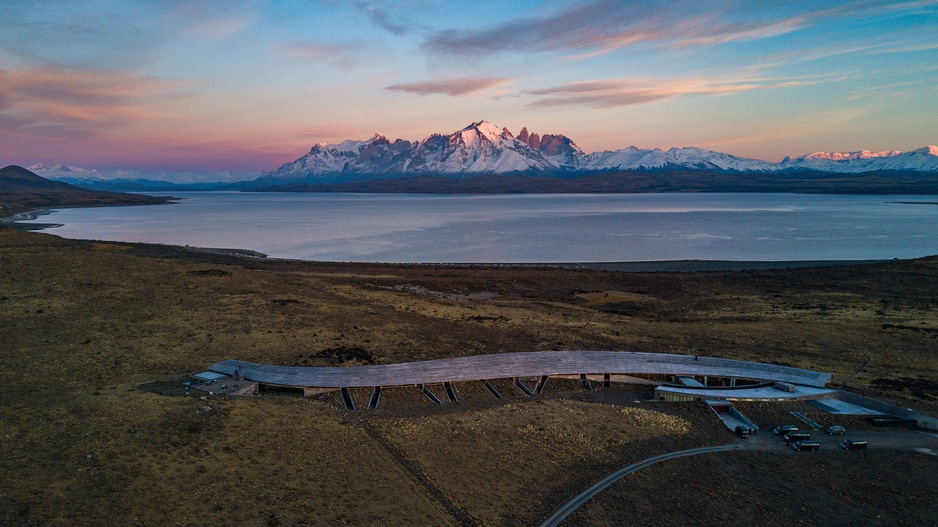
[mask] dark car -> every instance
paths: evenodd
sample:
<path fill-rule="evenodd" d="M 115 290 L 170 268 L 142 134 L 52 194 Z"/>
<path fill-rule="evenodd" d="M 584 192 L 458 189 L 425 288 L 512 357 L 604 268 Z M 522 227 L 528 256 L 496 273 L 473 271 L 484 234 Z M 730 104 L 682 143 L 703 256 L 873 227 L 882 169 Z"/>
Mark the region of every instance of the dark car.
<path fill-rule="evenodd" d="M 840 447 L 847 450 L 865 449 L 868 445 L 867 441 L 863 440 L 855 440 L 847 439 L 839 443 Z"/>
<path fill-rule="evenodd" d="M 788 444 L 789 443 L 805 440 L 810 440 L 811 438 L 810 433 L 803 431 L 793 431 L 785 434 L 784 438 Z"/>
<path fill-rule="evenodd" d="M 788 433 L 794 431 L 800 431 L 799 427 L 795 425 L 782 425 L 777 427 L 772 431 L 776 435 L 783 436 Z"/>
<path fill-rule="evenodd" d="M 816 451 L 820 449 L 820 443 L 816 441 L 806 440 L 801 440 L 793 443 L 791 445 L 792 448 L 797 451 Z"/>
<path fill-rule="evenodd" d="M 824 433 L 831 435 L 844 435 L 846 431 L 845 427 L 838 425 L 832 425 L 824 428 Z"/>
<path fill-rule="evenodd" d="M 740 425 L 735 427 L 735 433 L 741 437 L 746 438 L 750 437 L 750 428 L 743 426 Z"/>

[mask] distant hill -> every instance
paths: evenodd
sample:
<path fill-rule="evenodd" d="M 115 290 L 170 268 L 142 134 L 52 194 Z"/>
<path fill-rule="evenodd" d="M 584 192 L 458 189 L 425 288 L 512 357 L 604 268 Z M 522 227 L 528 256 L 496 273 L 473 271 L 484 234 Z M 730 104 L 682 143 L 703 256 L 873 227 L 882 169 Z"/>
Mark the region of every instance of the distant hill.
<path fill-rule="evenodd" d="M 22 167 L 14 165 L 11 165 L 0 169 L 0 191 L 7 192 L 34 192 L 43 191 L 66 192 L 79 192 L 84 193 L 84 190 L 66 183 L 53 181 L 44 178 Z"/>
<path fill-rule="evenodd" d="M 0 169 L 0 218 L 38 208 L 108 206 L 158 204 L 172 202 L 172 198 L 157 197 L 144 195 L 87 190 L 67 183 L 48 180 L 20 166 L 11 165 Z"/>

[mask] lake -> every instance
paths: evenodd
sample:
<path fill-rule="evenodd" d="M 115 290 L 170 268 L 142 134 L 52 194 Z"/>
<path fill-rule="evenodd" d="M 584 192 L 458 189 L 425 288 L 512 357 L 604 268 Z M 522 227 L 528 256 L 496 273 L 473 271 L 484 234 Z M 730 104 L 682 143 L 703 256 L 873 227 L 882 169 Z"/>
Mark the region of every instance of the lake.
<path fill-rule="evenodd" d="M 904 259 L 938 254 L 938 207 L 933 196 L 746 194 L 473 195 L 316 194 L 291 193 L 177 192 L 185 200 L 173 205 L 72 209 L 57 210 L 34 221 L 64 224 L 47 232 L 69 238 L 249 249 L 274 257 L 331 261 L 426 263 L 525 263 L 648 261 L 696 259 L 755 261 Z"/>

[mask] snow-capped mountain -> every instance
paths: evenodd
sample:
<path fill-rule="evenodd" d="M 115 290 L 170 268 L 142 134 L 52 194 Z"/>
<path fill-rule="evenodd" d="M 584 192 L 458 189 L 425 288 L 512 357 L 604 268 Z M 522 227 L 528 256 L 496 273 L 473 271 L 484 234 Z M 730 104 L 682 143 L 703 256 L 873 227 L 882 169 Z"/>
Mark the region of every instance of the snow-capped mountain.
<path fill-rule="evenodd" d="M 141 174 L 136 172 L 91 170 L 59 165 L 33 165 L 28 169 L 46 178 L 90 188 L 113 190 L 136 190 L 171 185 L 184 185 L 198 189 L 216 188 L 251 189 L 295 183 L 333 183 L 427 175 L 455 178 L 508 174 L 577 177 L 604 172 L 631 171 L 697 171 L 731 173 L 794 173 L 805 171 L 828 173 L 857 173 L 877 171 L 898 171 L 938 173 L 938 147 L 930 146 L 907 152 L 894 151 L 818 152 L 794 158 L 788 157 L 778 163 L 740 157 L 695 147 L 642 149 L 632 146 L 618 150 L 586 153 L 571 139 L 561 134 L 537 134 L 523 128 L 516 137 L 507 129 L 482 120 L 448 135 L 435 134 L 418 141 L 398 139 L 392 142 L 379 133 L 367 140 L 349 140 L 336 144 L 320 143 L 313 146 L 307 154 L 266 174 L 241 175 L 224 172 L 210 174 L 180 173 Z"/>
<path fill-rule="evenodd" d="M 513 173 L 550 172 L 557 169 L 539 150 L 513 136 L 507 129 L 500 129 L 486 121 L 478 121 L 448 136 L 436 134 L 415 142 L 398 139 L 392 143 L 380 133 L 365 141 L 346 141 L 336 145 L 321 143 L 314 146 L 306 155 L 271 172 L 263 180 L 300 179 L 312 177 L 322 180 L 341 180 L 353 176 L 366 177 L 424 174 L 458 176 L 486 173 L 508 174 Z"/>
<path fill-rule="evenodd" d="M 47 179 L 67 182 L 73 184 L 76 182 L 100 181 L 105 180 L 97 170 L 72 167 L 67 166 L 63 164 L 53 165 L 45 165 L 40 163 L 27 167 L 29 170 Z"/>
<path fill-rule="evenodd" d="M 449 135 L 434 134 L 420 141 L 397 140 L 392 142 L 379 133 L 366 141 L 347 141 L 334 145 L 323 143 L 315 145 L 308 154 L 279 168 L 256 182 L 263 185 L 302 181 L 322 183 L 418 175 L 431 175 L 447 177 L 466 177 L 483 174 L 514 174 L 579 176 L 597 172 L 626 171 L 697 170 L 740 173 L 757 172 L 764 173 L 785 171 L 860 172 L 883 170 L 938 172 L 938 148 L 931 146 L 909 152 L 889 151 L 881 152 L 815 153 L 774 163 L 693 147 L 662 149 L 642 149 L 631 146 L 620 150 L 585 153 L 571 139 L 559 134 L 536 134 L 524 127 L 517 136 L 486 121 L 479 121 Z"/>
<path fill-rule="evenodd" d="M 785 158 L 778 166 L 780 170 L 791 169 L 806 169 L 826 172 L 855 173 L 885 170 L 894 170 L 924 172 L 938 172 L 938 147 L 931 145 L 907 152 L 902 152 L 893 150 L 877 152 L 865 151 L 840 153 L 836 152 L 818 152 L 795 158 Z"/>
<path fill-rule="evenodd" d="M 623 170 L 656 170 L 672 168 L 740 172 L 763 172 L 775 170 L 775 164 L 760 160 L 744 158 L 694 147 L 672 148 L 666 151 L 659 149 L 640 149 L 633 146 L 621 150 L 597 152 L 585 156 L 577 168 L 581 170 L 594 171 Z"/>
<path fill-rule="evenodd" d="M 483 174 L 557 174 L 578 175 L 589 172 L 623 170 L 700 169 L 743 172 L 776 170 L 776 164 L 744 158 L 698 148 L 681 148 L 645 150 L 632 147 L 621 150 L 586 154 L 571 139 L 559 134 L 538 135 L 523 128 L 516 138 L 506 128 L 499 128 L 488 121 L 478 121 L 448 136 L 436 134 L 414 143 L 399 139 L 392 143 L 379 133 L 368 141 L 346 141 L 337 145 L 317 144 L 306 155 L 277 169 L 263 178 L 264 183 L 281 180 L 312 180 L 326 182 L 377 177 L 416 175 L 434 175 L 456 177 Z"/>
<path fill-rule="evenodd" d="M 132 192 L 159 189 L 173 189 L 187 187 L 196 190 L 220 188 L 235 182 L 259 178 L 264 173 L 236 174 L 225 172 L 199 173 L 181 172 L 167 172 L 145 173 L 122 170 L 102 170 L 73 167 L 62 164 L 54 165 L 40 164 L 29 165 L 29 170 L 47 179 L 63 182 L 93 190 L 124 191 Z"/>

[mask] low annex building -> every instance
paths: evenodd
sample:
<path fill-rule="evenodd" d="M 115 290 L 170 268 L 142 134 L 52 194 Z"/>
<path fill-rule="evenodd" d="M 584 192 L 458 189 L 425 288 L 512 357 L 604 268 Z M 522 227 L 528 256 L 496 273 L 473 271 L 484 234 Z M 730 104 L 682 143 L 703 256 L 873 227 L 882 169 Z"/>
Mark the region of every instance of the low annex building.
<path fill-rule="evenodd" d="M 356 408 L 350 390 L 354 388 L 369 388 L 373 391 L 367 407 L 377 408 L 383 388 L 416 386 L 435 402 L 443 403 L 428 387 L 434 385 L 442 385 L 446 398 L 452 402 L 458 399 L 452 383 L 482 382 L 494 397 L 502 397 L 489 381 L 496 379 L 510 379 L 517 388 L 528 395 L 542 392 L 551 376 L 578 376 L 585 387 L 590 388 L 591 379 L 599 380 L 608 387 L 612 375 L 626 375 L 662 383 L 656 391 L 656 400 L 672 400 L 733 398 L 748 390 L 772 390 L 768 392 L 752 392 L 752 398 L 759 398 L 759 393 L 768 393 L 772 398 L 815 397 L 833 391 L 824 388 L 831 376 L 826 373 L 777 365 L 720 358 L 673 354 L 611 351 L 538 351 L 469 356 L 398 364 L 346 367 L 295 367 L 260 364 L 236 360 L 225 360 L 209 366 L 208 371 L 241 378 L 257 383 L 260 391 L 290 392 L 306 396 L 340 389 L 346 408 Z M 533 382 L 533 387 L 527 386 L 524 381 Z"/>

